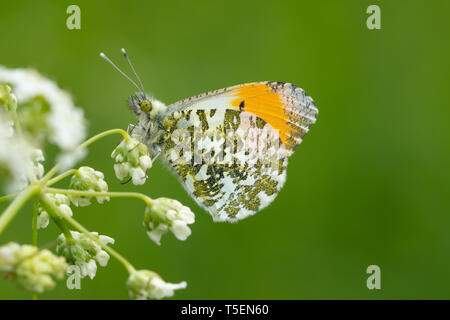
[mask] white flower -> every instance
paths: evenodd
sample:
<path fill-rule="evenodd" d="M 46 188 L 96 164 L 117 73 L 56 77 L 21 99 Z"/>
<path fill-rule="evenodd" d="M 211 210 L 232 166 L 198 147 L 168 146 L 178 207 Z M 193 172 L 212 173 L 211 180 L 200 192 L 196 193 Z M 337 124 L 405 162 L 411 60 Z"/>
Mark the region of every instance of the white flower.
<path fill-rule="evenodd" d="M 152 164 L 151 158 L 147 155 L 142 155 L 144 156 L 139 157 L 139 161 L 142 168 L 151 168 Z"/>
<path fill-rule="evenodd" d="M 87 236 L 79 232 L 71 231 L 71 235 L 73 239 L 73 242 L 68 242 L 64 234 L 61 234 L 57 239 L 56 253 L 65 257 L 69 264 L 76 265 L 80 268 L 81 277 L 89 276 L 92 280 L 95 277 L 97 269 L 97 263 L 104 268 L 107 264 L 110 257 L 108 253 L 102 250 L 101 246 Z M 114 244 L 114 239 L 103 235 L 99 235 L 95 232 L 89 233 L 96 238 L 104 245 Z"/>
<path fill-rule="evenodd" d="M 38 149 L 34 149 L 31 153 L 32 168 L 34 176 L 39 179 L 43 178 L 44 172 L 44 167 L 41 162 L 45 161 L 42 150 Z"/>
<path fill-rule="evenodd" d="M 38 229 L 43 229 L 47 227 L 49 223 L 49 217 L 47 212 L 45 211 L 41 211 L 38 216 L 37 221 L 37 225 Z"/>
<path fill-rule="evenodd" d="M 49 200 L 53 202 L 57 208 L 58 207 L 65 215 L 72 216 L 73 216 L 72 210 L 71 210 L 70 206 L 70 202 L 69 197 L 63 194 L 55 193 L 57 194 L 46 194 Z"/>
<path fill-rule="evenodd" d="M 155 242 L 156 244 L 160 245 L 160 243 L 162 235 L 163 235 L 168 232 L 168 227 L 166 224 L 162 223 L 158 224 L 157 227 L 154 227 L 154 223 L 150 221 L 149 223 L 148 221 L 148 229 L 151 231 L 147 231 L 147 234 L 151 240 Z"/>
<path fill-rule="evenodd" d="M 102 250 L 97 253 L 97 254 L 94 258 L 99 264 L 100 266 L 104 267 L 106 266 L 108 262 L 110 257 L 109 254 Z"/>
<path fill-rule="evenodd" d="M 18 243 L 11 242 L 6 245 L 0 247 L 0 270 L 5 271 L 10 271 L 14 270 L 15 265 L 18 260 L 19 254 L 21 247 Z"/>
<path fill-rule="evenodd" d="M 184 281 L 180 283 L 177 284 L 169 283 L 164 282 L 162 279 L 154 277 L 150 282 L 150 286 L 153 290 L 151 292 L 153 297 L 157 299 L 161 299 L 165 297 L 172 297 L 174 294 L 174 290 L 184 289 L 187 287 L 187 283 Z"/>
<path fill-rule="evenodd" d="M 86 131 L 84 121 L 83 111 L 68 104 L 55 104 L 53 111 L 49 116 L 49 123 L 54 132 L 50 140 L 64 150 L 72 151 L 83 141 L 86 135 Z"/>
<path fill-rule="evenodd" d="M 141 185 L 145 183 L 146 179 L 146 174 L 142 168 L 140 167 L 136 167 L 138 168 L 133 168 L 130 170 L 130 174 L 132 178 L 132 183 L 136 185 Z"/>
<path fill-rule="evenodd" d="M 40 75 L 37 71 L 24 69 L 10 69 L 0 66 L 0 83 L 7 83 L 11 85 L 19 103 L 18 112 L 20 116 L 22 106 L 27 105 L 23 108 L 33 108 L 33 103 L 38 103 L 37 113 L 30 113 L 34 116 L 27 118 L 21 116 L 21 120 L 25 122 L 25 128 L 30 130 L 29 135 L 35 137 L 44 135 L 44 138 L 55 144 L 64 152 L 70 152 L 76 148 L 84 139 L 86 135 L 86 127 L 82 109 L 75 107 L 69 94 L 58 87 L 56 83 Z M 44 130 L 37 131 L 37 124 L 41 122 L 45 124 Z M 48 108 L 41 108 L 40 105 L 46 105 Z M 43 132 L 48 131 L 48 134 Z"/>
<path fill-rule="evenodd" d="M 79 168 L 76 174 L 72 177 L 69 188 L 76 190 L 98 192 L 108 192 L 108 186 L 104 179 L 104 174 L 89 167 L 84 166 Z M 77 206 L 86 206 L 91 204 L 91 197 L 70 195 L 71 201 Z M 102 203 L 105 201 L 109 201 L 109 197 L 96 197 L 98 203 Z"/>
<path fill-rule="evenodd" d="M 187 226 L 187 222 L 185 221 L 178 220 L 174 220 L 172 225 L 170 229 L 177 238 L 178 239 L 183 241 L 187 239 L 187 237 L 191 235 L 191 231 L 189 227 Z"/>
<path fill-rule="evenodd" d="M 116 176 L 119 180 L 123 180 L 128 177 L 131 177 L 132 183 L 136 185 L 140 185 L 144 184 L 147 178 L 146 173 L 148 169 L 153 165 L 146 145 L 133 138 L 125 139 L 115 148 L 111 155 L 115 162 L 114 169 Z"/>
<path fill-rule="evenodd" d="M 57 194 L 50 193 L 46 193 L 47 198 L 64 214 L 69 216 L 73 216 L 73 213 L 70 207 L 70 200 L 66 195 L 57 193 Z M 38 208 L 39 215 L 38 218 L 38 228 L 43 229 L 47 227 L 49 223 L 49 215 L 46 208 L 45 209 L 41 203 L 39 203 Z M 54 213 L 58 214 L 57 212 Z"/>
<path fill-rule="evenodd" d="M 125 163 L 121 163 L 117 164 L 114 165 L 114 169 L 116 176 L 119 180 L 123 180 L 128 176 L 131 169 L 130 163 L 126 162 Z M 121 156 L 120 154 L 118 157 Z"/>
<path fill-rule="evenodd" d="M 26 187 L 32 174 L 33 174 L 39 178 L 41 173 L 43 173 L 43 165 L 38 161 L 32 161 L 32 158 L 40 159 L 42 158 L 36 156 L 39 151 L 35 149 L 25 140 L 15 135 L 11 135 L 11 127 L 9 123 L 0 118 L 0 171 L 8 182 L 6 191 L 12 193 L 21 190 Z"/>
<path fill-rule="evenodd" d="M 61 204 L 60 203 L 59 208 L 64 215 L 71 216 L 73 215 L 72 211 L 69 205 L 65 204 Z"/>
<path fill-rule="evenodd" d="M 12 272 L 20 285 L 27 290 L 37 293 L 41 293 L 47 290 L 52 289 L 55 285 L 54 279 L 62 279 L 68 266 L 63 257 L 56 256 L 47 249 L 40 250 L 34 246 L 26 245 L 21 245 L 12 242 L 8 244 L 0 247 L 0 270 Z"/>
<path fill-rule="evenodd" d="M 187 224 L 193 224 L 195 221 L 195 215 L 188 207 L 184 206 L 179 202 L 177 200 L 165 198 L 159 198 L 154 200 L 151 206 L 146 208 L 144 218 L 144 225 L 147 229 L 147 234 L 152 241 L 159 245 L 162 236 L 170 230 L 174 234 L 177 239 L 184 241 L 191 235 L 191 231 Z"/>
<path fill-rule="evenodd" d="M 15 101 L 15 97 L 8 85 L 0 85 L 0 103 L 4 108 L 0 110 L 0 171 L 7 176 L 9 191 L 12 192 L 18 191 L 26 187 L 30 180 L 42 178 L 44 173 L 44 167 L 41 162 L 45 161 L 42 150 L 34 148 L 23 136 L 17 134 L 9 113 L 12 109 L 15 113 L 15 104 L 10 101 Z"/>
<path fill-rule="evenodd" d="M 98 235 L 98 233 L 94 232 L 90 232 L 92 233 L 96 236 L 98 236 L 100 242 L 105 245 L 112 244 L 114 244 L 115 240 L 112 238 L 108 236 L 104 235 Z"/>
<path fill-rule="evenodd" d="M 82 277 L 89 276 L 89 277 L 91 280 L 95 277 L 97 270 L 97 265 L 95 261 L 95 260 L 92 259 L 85 263 L 81 263 L 80 266 L 81 275 Z"/>
<path fill-rule="evenodd" d="M 151 271 L 147 270 L 140 270 L 131 273 L 127 281 L 127 287 L 130 298 L 135 299 L 141 300 L 154 299 L 161 299 L 167 297 L 172 297 L 175 290 L 184 289 L 187 287 L 187 283 L 184 281 L 177 284 L 168 283 L 163 280 L 155 273 Z"/>

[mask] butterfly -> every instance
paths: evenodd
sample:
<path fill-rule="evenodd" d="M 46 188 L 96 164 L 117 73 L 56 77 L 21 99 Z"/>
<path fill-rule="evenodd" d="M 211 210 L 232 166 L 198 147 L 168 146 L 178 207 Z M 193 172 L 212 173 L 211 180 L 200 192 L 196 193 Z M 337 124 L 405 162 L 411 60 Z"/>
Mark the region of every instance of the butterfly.
<path fill-rule="evenodd" d="M 192 198 L 211 215 L 215 222 L 236 222 L 254 214 L 267 206 L 274 200 L 286 181 L 287 161 L 316 120 L 318 110 L 312 98 L 302 89 L 290 83 L 265 81 L 242 84 L 208 92 L 179 101 L 167 106 L 145 93 L 142 83 L 124 49 L 122 53 L 126 58 L 140 85 L 139 86 L 102 53 L 101 56 L 139 89 L 137 93 L 129 98 L 129 106 L 138 118 L 137 124 L 129 127 L 129 132 L 137 136 L 146 144 L 153 160 L 160 156 L 175 175 Z"/>

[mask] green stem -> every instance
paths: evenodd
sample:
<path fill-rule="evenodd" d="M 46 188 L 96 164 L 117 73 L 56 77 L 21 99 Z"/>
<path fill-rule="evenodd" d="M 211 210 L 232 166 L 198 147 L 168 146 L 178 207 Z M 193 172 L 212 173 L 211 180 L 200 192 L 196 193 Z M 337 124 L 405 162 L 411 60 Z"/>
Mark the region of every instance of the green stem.
<path fill-rule="evenodd" d="M 71 169 L 57 176 L 52 179 L 48 180 L 47 184 L 49 186 L 54 184 L 60 181 L 69 176 L 73 175 L 78 174 L 78 170 L 76 169 Z"/>
<path fill-rule="evenodd" d="M 38 246 L 38 229 L 37 225 L 38 215 L 39 214 L 38 209 L 38 200 L 36 197 L 34 200 L 33 209 L 32 228 L 32 245 L 36 247 Z M 32 300 L 38 300 L 38 297 L 36 293 L 32 293 Z"/>
<path fill-rule="evenodd" d="M 67 222 L 63 220 L 62 217 L 58 216 L 55 214 L 50 213 L 52 220 L 64 234 L 65 237 L 67 242 L 69 243 L 73 243 L 74 241 L 74 240 L 71 233 L 69 228 L 66 223 Z"/>
<path fill-rule="evenodd" d="M 64 213 L 49 200 L 45 195 L 41 195 L 41 200 L 49 206 L 61 217 L 76 229 L 84 234 L 89 238 L 96 243 L 101 247 L 108 253 L 122 263 L 129 273 L 134 273 L 135 269 L 132 264 L 121 255 L 113 249 L 104 244 L 95 237 L 86 229 L 79 223 L 74 219 Z"/>
<path fill-rule="evenodd" d="M 0 203 L 3 202 L 11 200 L 18 195 L 18 193 L 15 193 L 11 194 L 0 197 Z"/>
<path fill-rule="evenodd" d="M 33 209 L 32 228 L 32 245 L 36 247 L 37 247 L 38 243 L 38 228 L 37 223 L 39 211 L 38 213 L 38 198 L 34 199 Z"/>
<path fill-rule="evenodd" d="M 128 134 L 125 130 L 121 129 L 111 129 L 98 134 L 94 136 L 87 140 L 77 147 L 77 149 L 81 149 L 86 147 L 93 143 L 94 142 L 109 135 L 116 134 L 121 134 L 125 140 L 128 140 L 129 139 L 129 135 Z"/>
<path fill-rule="evenodd" d="M 55 223 L 64 234 L 66 238 L 67 242 L 71 243 L 73 240 L 70 230 L 63 219 L 58 213 L 62 211 L 54 204 L 55 203 L 47 198 L 44 193 L 40 195 L 41 202 L 43 206 L 46 211 L 50 216 Z"/>
<path fill-rule="evenodd" d="M 59 169 L 59 164 L 57 164 L 47 172 L 41 180 L 42 183 L 45 184 L 56 174 Z"/>
<path fill-rule="evenodd" d="M 53 193 L 58 193 L 62 194 L 78 196 L 95 197 L 101 197 L 132 198 L 136 198 L 144 201 L 150 208 L 153 204 L 153 200 L 149 197 L 143 194 L 134 192 L 105 192 L 85 191 L 69 189 L 45 188 L 44 192 Z"/>
<path fill-rule="evenodd" d="M 73 173 L 71 170 L 58 176 L 51 180 L 50 179 L 56 174 L 59 169 L 59 164 L 56 164 L 39 182 L 39 184 L 35 183 L 30 184 L 26 189 L 17 194 L 13 194 L 0 197 L 0 202 L 2 202 L 14 199 L 0 217 L 0 235 L 9 223 L 15 216 L 19 210 L 30 197 L 41 189 L 45 185 L 48 183 L 52 184 L 57 182 L 69 175 Z M 87 140 L 77 147 L 77 149 L 85 148 L 94 142 L 109 135 L 116 134 L 121 134 L 126 141 L 130 138 L 127 132 L 121 129 L 111 129 L 113 130 L 108 130 L 94 136 Z M 17 126 L 20 126 L 19 122 Z"/>
<path fill-rule="evenodd" d="M 122 135 L 125 140 L 129 140 L 129 136 L 128 134 L 125 130 L 121 129 L 112 129 L 100 133 L 90 138 L 78 146 L 75 151 L 81 149 L 88 147 L 91 144 L 102 138 L 106 137 L 106 136 L 114 134 L 118 134 Z M 60 166 L 61 165 L 57 164 L 43 177 L 42 181 L 45 183 L 52 177 L 54 176 L 59 169 Z"/>
<path fill-rule="evenodd" d="M 22 206 L 26 203 L 28 199 L 36 193 L 41 188 L 40 185 L 32 184 L 26 188 L 18 194 L 18 195 L 10 204 L 0 217 L 0 235 L 9 223 L 15 216 Z"/>

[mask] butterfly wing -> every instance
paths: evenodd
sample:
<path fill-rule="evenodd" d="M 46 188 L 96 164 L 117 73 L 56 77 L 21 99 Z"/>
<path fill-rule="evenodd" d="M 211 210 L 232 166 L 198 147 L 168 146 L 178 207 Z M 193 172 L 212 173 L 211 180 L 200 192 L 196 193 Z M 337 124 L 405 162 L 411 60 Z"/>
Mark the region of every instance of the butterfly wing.
<path fill-rule="evenodd" d="M 210 92 L 183 100 L 169 106 L 163 125 L 168 133 L 164 142 L 162 154 L 168 165 L 177 175 L 180 181 L 191 196 L 210 213 L 215 221 L 233 222 L 252 215 L 270 204 L 283 186 L 286 176 L 287 159 L 293 152 L 316 119 L 318 111 L 312 99 L 301 89 L 289 83 L 273 82 L 259 82 L 240 85 Z"/>

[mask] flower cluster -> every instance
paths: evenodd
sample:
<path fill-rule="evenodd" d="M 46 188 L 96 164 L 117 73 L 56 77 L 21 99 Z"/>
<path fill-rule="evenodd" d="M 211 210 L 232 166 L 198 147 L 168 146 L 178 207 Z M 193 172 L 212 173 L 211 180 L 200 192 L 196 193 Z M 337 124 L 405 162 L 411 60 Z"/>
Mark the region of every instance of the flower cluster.
<path fill-rule="evenodd" d="M 123 180 L 131 176 L 132 183 L 136 185 L 141 185 L 145 183 L 147 170 L 152 167 L 152 161 L 149 155 L 147 146 L 134 138 L 130 138 L 128 139 L 124 139 L 116 148 L 111 155 L 115 162 L 114 169 L 116 176 L 119 180 Z"/>
<path fill-rule="evenodd" d="M 178 240 L 186 240 L 191 233 L 191 229 L 187 225 L 195 222 L 195 215 L 188 207 L 184 206 L 176 200 L 167 198 L 159 198 L 152 201 L 152 205 L 146 208 L 144 218 L 144 226 L 146 227 L 149 238 L 159 245 L 162 236 L 170 230 Z"/>
<path fill-rule="evenodd" d="M 113 197 L 130 197 L 144 200 L 147 205 L 144 217 L 144 223 L 148 236 L 159 245 L 162 235 L 171 231 L 178 240 L 186 240 L 191 233 L 190 224 L 194 223 L 195 217 L 191 210 L 175 200 L 164 198 L 154 200 L 145 195 L 133 192 L 109 192 L 103 173 L 87 166 L 73 169 L 74 164 L 85 156 L 89 145 L 110 134 L 120 134 L 125 138 L 112 153 L 115 175 L 121 180 L 129 179 L 136 185 L 143 185 L 147 178 L 147 170 L 152 167 L 152 160 L 147 146 L 141 142 L 147 131 L 143 131 L 147 126 L 139 126 L 130 134 L 121 129 L 113 129 L 98 134 L 83 143 L 86 131 L 82 110 L 75 107 L 69 95 L 58 87 L 54 82 L 43 77 L 37 71 L 22 69 L 8 69 L 0 66 L 0 178 L 5 181 L 9 194 L 0 197 L 0 202 L 10 202 L 0 217 L 0 235 L 29 200 L 35 200 L 32 228 L 33 245 L 22 245 L 12 242 L 0 248 L 0 270 L 4 278 L 15 279 L 23 288 L 36 294 L 41 293 L 55 286 L 55 280 L 63 278 L 69 266 L 77 271 L 76 280 L 87 277 L 94 279 L 98 266 L 106 267 L 111 255 L 124 265 L 129 274 L 127 287 L 130 297 L 138 299 L 160 299 L 173 296 L 175 290 L 186 288 L 186 282 L 166 283 L 157 273 L 147 270 L 136 271 L 133 265 L 107 245 L 115 243 L 113 238 L 89 231 L 73 218 L 72 208 L 89 206 L 94 196 L 98 203 L 103 203 Z M 56 255 L 46 249 L 38 249 L 39 230 L 48 227 L 50 216 L 61 233 L 56 240 Z M 60 149 L 54 166 L 45 173 L 43 148 L 49 142 Z M 53 186 L 70 177 L 68 189 Z M 152 113 L 166 106 L 160 102 L 154 102 Z M 150 125 L 147 115 L 143 115 L 140 121 Z"/>
<path fill-rule="evenodd" d="M 61 156 L 66 156 L 65 161 L 69 164 L 68 154 L 71 154 L 72 162 L 78 160 L 73 153 L 75 149 L 85 137 L 86 133 L 86 125 L 82 109 L 75 107 L 69 94 L 58 87 L 56 83 L 44 77 L 34 70 L 20 69 L 10 69 L 0 66 L 0 84 L 8 84 L 12 86 L 18 104 L 17 113 L 20 118 L 24 132 L 29 138 L 33 140 L 33 145 L 41 147 L 47 141 L 57 145 L 62 151 Z M 79 158 L 80 153 L 76 154 Z"/>
<path fill-rule="evenodd" d="M 0 121 L 0 172 L 4 178 L 8 181 L 8 192 L 16 192 L 26 187 L 28 180 L 27 174 L 31 169 L 31 165 L 26 156 L 29 152 L 31 148 L 26 141 L 12 134 L 13 130 L 11 124 L 2 118 Z"/>
<path fill-rule="evenodd" d="M 83 166 L 78 169 L 76 174 L 72 178 L 69 187 L 71 189 L 85 191 L 104 192 L 108 192 L 108 186 L 105 180 L 102 172 L 94 170 L 95 169 L 89 167 Z M 87 206 L 91 204 L 91 197 L 70 195 L 70 200 L 77 206 Z M 96 197 L 98 203 L 102 203 L 105 201 L 109 201 L 109 197 Z"/>
<path fill-rule="evenodd" d="M 127 281 L 127 285 L 128 293 L 130 298 L 139 300 L 156 299 L 161 299 L 167 297 L 172 297 L 174 294 L 174 290 L 183 289 L 187 288 L 187 283 L 184 281 L 177 284 L 167 283 L 163 280 L 155 273 L 151 271 L 147 270 L 141 270 L 131 273 Z"/>
<path fill-rule="evenodd" d="M 68 266 L 63 257 L 56 256 L 47 249 L 42 250 L 30 245 L 20 245 L 11 241 L 9 244 L 0 247 L 0 270 L 8 272 L 11 278 L 16 279 L 21 286 L 27 290 L 36 293 L 41 293 L 54 287 L 55 283 L 54 279 L 62 279 Z"/>
<path fill-rule="evenodd" d="M 81 273 L 81 277 L 89 276 L 92 280 L 95 277 L 97 269 L 97 263 L 104 268 L 107 264 L 110 257 L 107 252 L 101 249 L 100 245 L 87 236 L 81 233 L 74 231 L 70 232 L 72 239 L 67 239 L 65 235 L 61 234 L 57 239 L 56 253 L 66 258 L 66 259 L 69 264 L 79 266 Z M 104 235 L 100 235 L 95 232 L 91 232 L 90 235 L 95 238 L 104 245 L 114 244 L 114 239 Z"/>
<path fill-rule="evenodd" d="M 25 188 L 28 184 L 31 177 L 41 179 L 44 172 L 44 168 L 41 162 L 45 159 L 44 158 L 42 151 L 33 147 L 23 138 L 14 134 L 15 131 L 11 122 L 0 118 L 0 144 L 3 148 L 0 148 L 0 172 L 8 181 L 8 192 L 14 192 L 19 191 Z"/>
<path fill-rule="evenodd" d="M 71 216 L 73 215 L 70 205 L 70 201 L 67 195 L 56 193 L 57 194 L 49 193 L 46 196 L 60 211 L 66 215 Z M 47 227 L 49 223 L 49 213 L 46 211 L 49 209 L 45 208 L 41 202 L 38 206 L 38 213 L 39 211 L 38 220 L 38 228 L 42 229 Z M 55 214 L 59 214 L 56 211 Z"/>

